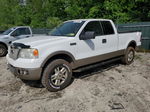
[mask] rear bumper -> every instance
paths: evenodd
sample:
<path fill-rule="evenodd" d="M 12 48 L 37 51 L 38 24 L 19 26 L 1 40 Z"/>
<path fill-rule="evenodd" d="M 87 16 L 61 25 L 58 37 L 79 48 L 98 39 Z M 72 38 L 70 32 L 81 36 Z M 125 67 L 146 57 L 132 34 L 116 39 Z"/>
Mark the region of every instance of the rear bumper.
<path fill-rule="evenodd" d="M 13 74 L 17 77 L 21 79 L 30 80 L 39 80 L 41 77 L 42 68 L 33 68 L 35 69 L 31 68 L 33 69 L 21 68 L 15 67 L 10 64 L 8 64 L 8 68 L 11 72 Z"/>
<path fill-rule="evenodd" d="M 134 49 L 137 51 L 139 51 L 141 47 L 141 45 L 138 46 Z"/>

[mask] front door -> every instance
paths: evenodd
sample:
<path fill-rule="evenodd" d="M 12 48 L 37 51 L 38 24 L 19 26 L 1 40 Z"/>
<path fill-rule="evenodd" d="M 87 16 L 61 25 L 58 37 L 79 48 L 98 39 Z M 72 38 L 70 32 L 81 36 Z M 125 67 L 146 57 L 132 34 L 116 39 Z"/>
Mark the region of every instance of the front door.
<path fill-rule="evenodd" d="M 106 41 L 106 37 L 103 35 L 103 31 L 101 25 L 99 21 L 91 21 L 86 24 L 88 25 L 86 25 L 81 33 L 82 34 L 83 34 L 88 31 L 94 31 L 96 36 L 95 39 L 82 40 L 78 40 L 78 44 L 76 45 L 78 45 L 77 56 L 76 54 L 77 60 L 79 60 L 81 63 L 82 65 L 83 63 L 86 64 L 96 61 L 98 56 L 106 53 L 107 51 L 105 50 L 107 43 L 104 41 Z M 87 62 L 85 62 L 86 60 L 87 58 Z"/>
<path fill-rule="evenodd" d="M 30 30 L 27 28 L 19 28 L 15 30 L 11 35 L 15 37 L 17 39 L 15 40 L 20 39 L 27 38 L 31 36 Z"/>

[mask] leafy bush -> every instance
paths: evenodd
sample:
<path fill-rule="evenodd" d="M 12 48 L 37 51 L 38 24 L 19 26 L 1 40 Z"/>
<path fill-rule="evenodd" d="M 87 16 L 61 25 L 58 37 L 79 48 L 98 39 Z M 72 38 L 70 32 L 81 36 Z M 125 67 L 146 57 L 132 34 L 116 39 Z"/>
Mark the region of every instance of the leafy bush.
<path fill-rule="evenodd" d="M 4 30 L 8 28 L 8 27 L 20 25 L 28 25 L 35 28 L 52 28 L 56 26 L 62 22 L 62 21 L 70 19 L 99 18 L 108 18 L 113 20 L 118 23 L 134 22 L 141 21 L 149 21 L 150 19 L 150 11 L 149 9 L 150 5 L 149 0 L 97 0 L 25 0 L 27 1 L 26 5 L 21 5 L 19 4 L 19 0 L 0 0 L 0 30 Z"/>

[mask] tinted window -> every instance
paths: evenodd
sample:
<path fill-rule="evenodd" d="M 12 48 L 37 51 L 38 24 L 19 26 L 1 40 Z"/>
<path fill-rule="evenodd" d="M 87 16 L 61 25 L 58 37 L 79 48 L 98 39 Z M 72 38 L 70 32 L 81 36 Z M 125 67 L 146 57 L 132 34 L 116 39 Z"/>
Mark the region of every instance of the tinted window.
<path fill-rule="evenodd" d="M 29 28 L 26 28 L 25 31 L 27 35 L 30 35 L 30 31 Z"/>
<path fill-rule="evenodd" d="M 88 23 L 85 27 L 82 33 L 89 31 L 94 31 L 96 36 L 101 35 L 102 35 L 103 31 L 102 33 L 102 29 L 100 25 L 99 21 L 92 21 Z"/>
<path fill-rule="evenodd" d="M 66 22 L 60 25 L 54 29 L 49 33 L 49 35 L 56 36 L 63 36 L 74 37 L 85 21 L 68 21 L 70 22 Z"/>
<path fill-rule="evenodd" d="M 105 35 L 114 34 L 114 30 L 111 23 L 108 21 L 101 21 L 101 22 L 103 29 Z"/>
<path fill-rule="evenodd" d="M 27 28 L 20 28 L 18 29 L 21 36 L 22 35 L 29 35 L 30 34 L 30 30 Z"/>
<path fill-rule="evenodd" d="M 16 30 L 11 34 L 15 36 L 25 35 L 29 35 L 30 34 L 30 30 L 27 28 L 20 28 Z"/>
<path fill-rule="evenodd" d="M 10 35 L 15 36 L 19 36 L 20 34 L 18 29 L 16 30 Z"/>

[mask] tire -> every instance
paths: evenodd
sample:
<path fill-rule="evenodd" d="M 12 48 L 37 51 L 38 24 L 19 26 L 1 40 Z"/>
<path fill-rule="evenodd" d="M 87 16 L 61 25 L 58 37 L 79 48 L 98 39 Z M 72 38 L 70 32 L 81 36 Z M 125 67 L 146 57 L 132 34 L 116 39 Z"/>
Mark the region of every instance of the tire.
<path fill-rule="evenodd" d="M 0 57 L 6 56 L 7 52 L 7 50 L 6 46 L 5 46 L 2 44 L 0 44 Z"/>
<path fill-rule="evenodd" d="M 126 50 L 126 52 L 122 59 L 123 64 L 129 65 L 130 64 L 134 61 L 135 53 L 135 49 L 132 47 L 128 47 Z"/>
<path fill-rule="evenodd" d="M 72 76 L 72 70 L 70 64 L 66 61 L 62 59 L 57 59 L 53 61 L 48 64 L 43 73 L 43 75 L 41 81 L 43 85 L 48 91 L 52 92 L 56 92 L 63 89 L 68 86 L 71 82 Z"/>

